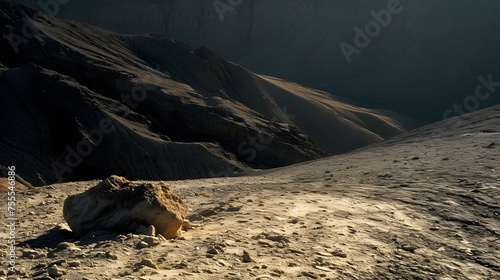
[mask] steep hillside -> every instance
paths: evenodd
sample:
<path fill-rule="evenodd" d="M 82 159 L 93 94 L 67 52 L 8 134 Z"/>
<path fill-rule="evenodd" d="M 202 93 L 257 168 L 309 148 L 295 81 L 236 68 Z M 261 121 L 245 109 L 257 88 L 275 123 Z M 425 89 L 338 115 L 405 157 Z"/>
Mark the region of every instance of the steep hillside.
<path fill-rule="evenodd" d="M 124 33 L 160 32 L 170 38 L 181 39 L 194 46 L 208 46 L 230 59 L 257 73 L 279 77 L 348 98 L 360 104 L 374 108 L 386 108 L 427 121 L 442 120 L 444 112 L 455 104 L 463 105 L 466 97 L 475 95 L 476 87 L 485 84 L 478 78 L 491 76 L 493 81 L 500 81 L 500 54 L 500 39 L 494 35 L 500 32 L 497 16 L 500 12 L 500 2 L 488 0 L 481 1 L 465 0 L 378 1 L 372 0 L 348 1 L 314 0 L 285 0 L 281 1 L 253 0 L 231 1 L 195 0 L 91 1 L 72 1 L 59 7 L 58 15 L 79 20 Z M 466 107 L 466 112 L 500 103 L 500 94 L 491 94 L 488 98 L 482 99 L 476 104 L 473 99 Z M 36 0 L 20 0 L 42 10 Z M 340 46 L 343 42 L 347 54 L 347 60 Z"/>
<path fill-rule="evenodd" d="M 8 1 L 2 0 L 0 4 L 0 65 L 0 121 L 2 128 L 0 135 L 0 166 L 17 165 L 20 175 L 35 186 L 60 181 L 102 178 L 114 174 L 122 174 L 131 179 L 172 179 L 232 175 L 242 170 L 283 166 L 327 155 L 348 151 L 402 132 L 406 127 L 406 121 L 399 117 L 391 118 L 382 113 L 345 104 L 322 92 L 270 77 L 262 77 L 223 59 L 212 50 L 205 48 L 194 49 L 185 43 L 155 35 L 122 35 L 85 24 L 53 17 Z"/>

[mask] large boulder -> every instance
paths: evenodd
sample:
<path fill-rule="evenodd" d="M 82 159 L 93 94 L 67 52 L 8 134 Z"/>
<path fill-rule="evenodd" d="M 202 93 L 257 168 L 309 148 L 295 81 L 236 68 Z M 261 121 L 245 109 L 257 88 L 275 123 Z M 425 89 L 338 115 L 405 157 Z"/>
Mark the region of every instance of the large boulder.
<path fill-rule="evenodd" d="M 78 237 L 94 230 L 107 230 L 117 232 L 128 232 L 135 231 L 138 227 L 154 225 L 156 232 L 167 238 L 174 238 L 179 236 L 181 232 L 181 227 L 187 212 L 187 205 L 163 182 L 158 183 L 132 182 L 118 176 L 111 176 L 90 189 L 80 194 L 69 196 L 64 203 L 63 215 L 69 226 Z"/>

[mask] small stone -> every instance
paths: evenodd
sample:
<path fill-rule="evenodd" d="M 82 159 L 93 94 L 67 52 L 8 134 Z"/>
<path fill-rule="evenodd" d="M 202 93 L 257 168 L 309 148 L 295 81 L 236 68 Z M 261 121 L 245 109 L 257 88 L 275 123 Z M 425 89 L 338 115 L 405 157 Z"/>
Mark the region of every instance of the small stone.
<path fill-rule="evenodd" d="M 81 266 L 81 262 L 79 261 L 69 261 L 67 262 L 68 266 L 73 267 L 77 267 Z"/>
<path fill-rule="evenodd" d="M 287 240 L 287 238 L 285 236 L 281 235 L 270 235 L 266 236 L 266 239 L 269 240 L 276 242 L 288 241 Z"/>
<path fill-rule="evenodd" d="M 154 226 L 152 225 L 151 225 L 145 230 L 144 234 L 150 236 L 154 236 L 152 237 L 156 236 L 156 231 Z"/>
<path fill-rule="evenodd" d="M 335 256 L 342 258 L 347 258 L 347 254 L 341 250 L 334 250 L 336 251 L 332 251 L 331 253 L 334 257 Z"/>
<path fill-rule="evenodd" d="M 56 266 L 51 266 L 50 268 L 49 266 L 48 272 L 49 276 L 54 277 L 60 277 L 64 275 L 65 273 L 64 271 L 60 269 Z"/>
<path fill-rule="evenodd" d="M 229 266 L 229 262 L 228 264 L 225 260 L 220 259 L 216 261 L 218 262 L 218 263 L 223 266 Z"/>
<path fill-rule="evenodd" d="M 193 229 L 193 228 L 189 220 L 188 221 L 187 219 L 183 221 L 182 229 L 185 231 Z"/>
<path fill-rule="evenodd" d="M 244 251 L 243 254 L 243 262 L 247 263 L 252 262 L 254 262 L 253 258 L 250 255 L 247 251 Z"/>
<path fill-rule="evenodd" d="M 57 249 L 63 250 L 66 249 L 70 249 L 75 247 L 77 246 L 73 243 L 69 242 L 62 242 L 57 245 Z"/>
<path fill-rule="evenodd" d="M 142 242 L 145 242 L 150 247 L 159 245 L 161 243 L 159 238 L 151 236 L 147 236 L 142 239 Z"/>
<path fill-rule="evenodd" d="M 175 268 L 180 269 L 184 269 L 188 267 L 188 263 L 184 260 L 183 259 L 180 263 L 175 266 Z"/>
<path fill-rule="evenodd" d="M 418 249 L 418 248 L 414 246 L 404 245 L 406 246 L 402 246 L 401 248 L 406 251 L 413 253 Z"/>
<path fill-rule="evenodd" d="M 241 211 L 239 210 L 243 207 L 241 206 L 232 206 L 228 208 L 227 211 L 230 212 L 236 212 Z"/>
<path fill-rule="evenodd" d="M 208 249 L 207 252 L 209 254 L 215 255 L 219 254 L 219 251 L 214 247 L 212 247 Z"/>
<path fill-rule="evenodd" d="M 58 231 L 65 231 L 70 232 L 72 231 L 68 224 L 66 223 L 58 223 L 60 224 L 56 224 L 56 225 L 53 229 L 53 230 Z"/>
<path fill-rule="evenodd" d="M 22 251 L 22 257 L 28 258 L 31 259 L 35 259 L 39 254 L 36 250 L 30 249 L 26 249 Z"/>
<path fill-rule="evenodd" d="M 258 242 L 258 244 L 263 245 L 269 247 L 273 247 L 273 243 L 272 242 L 268 240 L 260 239 Z"/>
<path fill-rule="evenodd" d="M 202 217 L 207 217 L 212 216 L 217 214 L 217 212 L 213 209 L 206 209 L 199 213 L 199 215 L 204 216 Z"/>
<path fill-rule="evenodd" d="M 146 228 L 145 226 L 139 234 L 142 234 L 152 236 L 156 236 L 156 231 L 155 226 L 151 225 L 150 226 Z"/>
<path fill-rule="evenodd" d="M 148 259 L 144 259 L 138 264 L 141 266 L 149 267 L 155 269 L 157 269 L 157 266 L 152 260 Z"/>
<path fill-rule="evenodd" d="M 149 246 L 146 242 L 142 241 L 140 241 L 137 245 L 136 247 L 139 249 L 148 248 Z"/>
<path fill-rule="evenodd" d="M 160 242 L 165 242 L 168 240 L 160 234 L 158 234 L 157 237 L 158 238 Z"/>

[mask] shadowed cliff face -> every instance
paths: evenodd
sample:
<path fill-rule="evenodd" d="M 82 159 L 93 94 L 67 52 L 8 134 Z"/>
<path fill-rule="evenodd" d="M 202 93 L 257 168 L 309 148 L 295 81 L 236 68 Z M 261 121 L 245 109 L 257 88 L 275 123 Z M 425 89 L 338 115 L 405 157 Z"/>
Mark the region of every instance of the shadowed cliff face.
<path fill-rule="evenodd" d="M 500 47 L 500 40 L 496 35 L 500 30 L 500 25 L 496 19 L 500 11 L 500 3 L 493 1 L 452 0 L 434 1 L 387 0 L 335 1 L 326 0 L 280 1 L 254 0 L 230 1 L 197 0 L 141 1 L 72 1 L 59 8 L 60 15 L 126 33 L 160 32 L 171 38 L 183 40 L 194 46 L 208 46 L 226 57 L 257 73 L 279 77 L 348 98 L 359 105 L 389 109 L 426 121 L 435 121 L 443 119 L 443 114 L 455 103 L 464 107 L 463 101 L 467 96 L 475 94 L 476 87 L 483 84 L 477 78 L 492 75 L 494 81 L 500 80 L 500 56 L 497 51 Z M 500 102 L 500 95 L 493 95 L 477 104 L 472 102 L 464 110 L 483 108 Z M 44 9 L 36 0 L 21 1 L 39 9 Z M 461 114 L 458 109 L 453 115 Z"/>
<path fill-rule="evenodd" d="M 119 34 L 76 22 L 53 17 L 8 1 L 0 1 L 0 65 L 0 120 L 2 127 L 0 134 L 0 166 L 16 165 L 20 175 L 33 185 L 49 184 L 58 181 L 102 178 L 113 174 L 124 175 L 132 179 L 174 179 L 229 175 L 253 168 L 268 168 L 292 164 L 330 154 L 345 152 L 383 139 L 406 130 L 406 120 L 392 113 L 390 117 L 379 112 L 346 104 L 328 94 L 279 79 L 257 75 L 235 64 L 225 60 L 212 50 L 205 48 L 194 49 L 185 43 L 155 35 L 132 36 Z"/>

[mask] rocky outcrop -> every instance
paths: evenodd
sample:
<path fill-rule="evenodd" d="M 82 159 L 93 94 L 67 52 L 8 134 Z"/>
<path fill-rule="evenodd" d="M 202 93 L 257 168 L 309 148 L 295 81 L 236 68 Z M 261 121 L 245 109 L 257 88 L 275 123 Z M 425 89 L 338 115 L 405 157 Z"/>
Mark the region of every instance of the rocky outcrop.
<path fill-rule="evenodd" d="M 111 176 L 92 188 L 80 194 L 68 197 L 64 203 L 63 216 L 72 230 L 77 236 L 81 236 L 91 231 L 100 230 L 105 230 L 123 233 L 128 232 L 135 232 L 140 226 L 154 226 L 156 233 L 168 238 L 174 238 L 180 236 L 182 224 L 186 215 L 187 205 L 164 183 L 150 183 L 132 182 L 118 176 Z"/>

